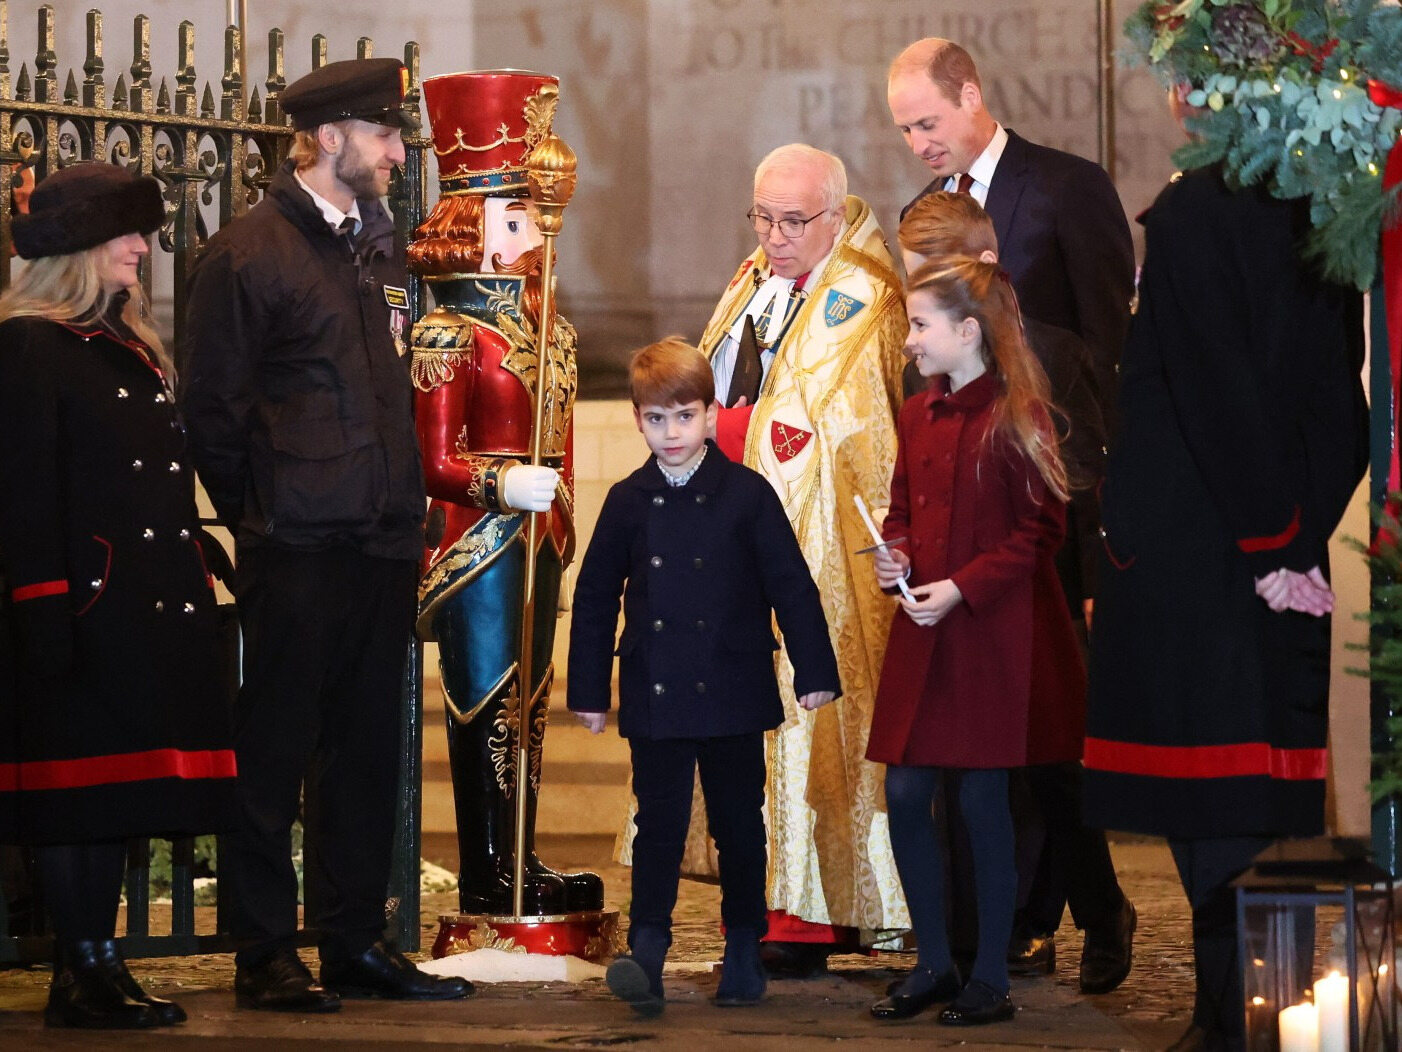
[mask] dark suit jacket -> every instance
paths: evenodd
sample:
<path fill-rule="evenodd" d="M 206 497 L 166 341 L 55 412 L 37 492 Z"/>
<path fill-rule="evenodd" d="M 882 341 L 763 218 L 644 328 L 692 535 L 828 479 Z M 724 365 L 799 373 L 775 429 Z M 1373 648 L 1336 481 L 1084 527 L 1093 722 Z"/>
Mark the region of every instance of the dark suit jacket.
<path fill-rule="evenodd" d="M 573 602 L 566 703 L 573 712 L 608 710 L 620 595 L 623 599 L 624 629 L 619 645 L 619 731 L 623 737 L 658 738 L 718 737 L 767 730 L 781 723 L 784 716 L 774 669 L 775 640 L 770 612 L 775 614 L 795 670 L 795 694 L 841 689 L 820 597 L 778 497 L 764 477 L 728 458 L 711 442 L 704 462 L 685 487 L 670 488 L 652 458 L 609 491 L 582 563 Z"/>
<path fill-rule="evenodd" d="M 1103 169 L 1088 159 L 1029 142 L 1009 129 L 1009 140 L 995 170 L 985 207 L 995 225 L 1001 265 L 1009 272 L 1026 316 L 1076 333 L 1088 346 L 1100 391 L 1102 414 L 1109 433 L 1115 433 L 1116 369 L 1127 330 L 1134 287 L 1134 250 L 1129 226 L 1114 186 Z M 946 179 L 932 181 L 916 198 L 943 188 Z"/>

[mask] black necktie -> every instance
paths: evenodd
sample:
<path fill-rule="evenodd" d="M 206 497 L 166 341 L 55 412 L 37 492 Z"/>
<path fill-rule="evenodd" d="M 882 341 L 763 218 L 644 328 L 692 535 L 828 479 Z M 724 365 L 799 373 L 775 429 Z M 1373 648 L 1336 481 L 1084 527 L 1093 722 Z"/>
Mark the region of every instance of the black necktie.
<path fill-rule="evenodd" d="M 350 250 L 354 259 L 359 260 L 359 252 L 355 237 L 356 220 L 350 216 L 346 216 L 336 229 L 343 238 Z"/>

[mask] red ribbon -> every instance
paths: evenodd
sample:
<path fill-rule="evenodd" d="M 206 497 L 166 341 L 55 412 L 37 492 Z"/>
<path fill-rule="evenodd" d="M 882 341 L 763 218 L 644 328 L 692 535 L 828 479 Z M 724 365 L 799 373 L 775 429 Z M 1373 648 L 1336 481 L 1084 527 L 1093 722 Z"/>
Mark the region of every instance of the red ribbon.
<path fill-rule="evenodd" d="M 1402 488 L 1402 466 L 1399 462 L 1397 423 L 1402 412 L 1402 224 L 1395 216 L 1389 221 L 1385 218 L 1381 237 L 1382 279 L 1392 391 L 1393 425 L 1385 514 L 1375 546 L 1388 534 L 1392 543 L 1398 543 L 1399 507 L 1395 496 Z M 1368 84 L 1369 97 L 1379 106 L 1402 108 L 1402 90 L 1372 79 Z M 1402 182 L 1402 139 L 1390 149 L 1383 177 L 1383 193 Z"/>
<path fill-rule="evenodd" d="M 1376 80 L 1369 80 L 1367 87 L 1368 95 L 1375 104 L 1382 107 L 1402 108 L 1402 91 L 1387 84 Z"/>

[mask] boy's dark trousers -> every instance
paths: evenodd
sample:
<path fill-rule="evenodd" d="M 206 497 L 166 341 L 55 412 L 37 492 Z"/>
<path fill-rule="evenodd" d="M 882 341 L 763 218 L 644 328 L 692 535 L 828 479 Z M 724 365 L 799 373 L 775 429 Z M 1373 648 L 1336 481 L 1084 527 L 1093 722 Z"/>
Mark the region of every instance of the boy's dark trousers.
<path fill-rule="evenodd" d="M 762 731 L 726 737 L 664 739 L 628 738 L 632 757 L 633 789 L 637 800 L 636 833 L 633 845 L 632 900 L 630 910 L 630 938 L 643 927 L 670 930 L 690 816 L 695 774 L 699 768 L 709 828 L 719 853 L 723 922 L 727 930 L 752 929 L 761 937 L 767 931 L 765 889 L 767 873 L 766 840 L 762 811 L 766 773 Z"/>

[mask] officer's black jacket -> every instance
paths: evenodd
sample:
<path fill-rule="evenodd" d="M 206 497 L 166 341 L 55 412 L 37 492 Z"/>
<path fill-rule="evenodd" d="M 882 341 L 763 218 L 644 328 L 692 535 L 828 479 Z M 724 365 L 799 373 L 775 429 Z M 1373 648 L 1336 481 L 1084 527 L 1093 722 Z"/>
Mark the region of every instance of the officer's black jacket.
<path fill-rule="evenodd" d="M 406 360 L 393 336 L 392 323 L 407 338 L 406 273 L 393 245 L 393 223 L 376 199 L 358 202 L 363 225 L 355 252 L 334 232 L 296 179 L 290 161 L 275 174 L 265 200 L 215 234 L 190 275 L 186 337 L 182 345 L 180 398 L 199 474 L 220 516 L 242 543 L 266 543 L 309 548 L 348 542 L 368 555 L 412 559 L 421 554 L 424 488 L 413 422 L 413 393 Z"/>

